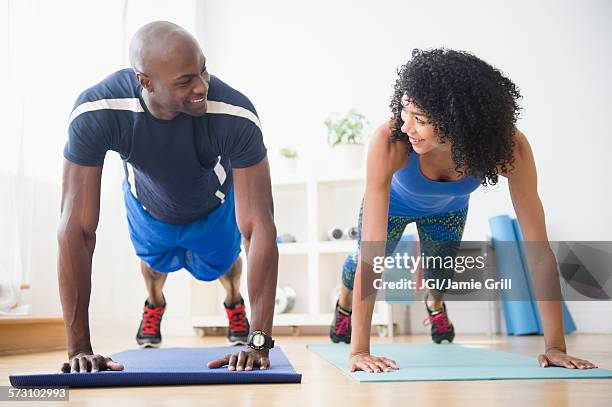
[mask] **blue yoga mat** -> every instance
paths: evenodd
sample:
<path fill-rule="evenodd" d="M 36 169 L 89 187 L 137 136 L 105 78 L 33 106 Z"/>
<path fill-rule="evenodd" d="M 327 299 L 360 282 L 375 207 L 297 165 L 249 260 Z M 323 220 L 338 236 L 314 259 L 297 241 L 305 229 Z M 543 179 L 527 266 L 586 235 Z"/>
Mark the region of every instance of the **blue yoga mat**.
<path fill-rule="evenodd" d="M 489 219 L 495 253 L 497 271 L 502 278 L 511 278 L 513 286 L 519 292 L 530 293 L 532 298 L 534 297 L 530 274 L 526 263 L 523 244 L 523 237 L 517 220 L 511 218 L 507 215 L 500 215 Z M 506 332 L 511 335 L 543 334 L 543 329 L 535 300 L 516 301 L 504 299 L 502 304 L 506 323 Z M 562 306 L 565 333 L 571 333 L 577 329 L 566 305 L 563 301 Z M 499 244 L 495 242 L 504 242 Z"/>
<path fill-rule="evenodd" d="M 551 379 L 612 378 L 612 371 L 601 369 L 582 370 L 553 367 L 540 368 L 535 355 L 533 357 L 481 348 L 470 347 L 454 344 L 373 344 L 371 350 L 374 355 L 387 357 L 396 361 L 400 369 L 384 373 L 348 372 L 348 363 L 349 345 L 341 344 L 309 344 L 308 348 L 338 368 L 351 378 L 360 382 L 438 381 L 454 380 Z"/>
<path fill-rule="evenodd" d="M 520 225 L 517 219 L 513 217 L 512 222 L 515 234 L 518 240 L 518 244 L 524 271 L 525 271 L 526 275 L 529 273 L 524 246 L 524 240 Z M 563 300 L 562 305 L 562 313 L 564 328 L 564 333 L 568 334 L 577 330 L 576 326 L 567 306 Z M 534 304 L 534 311 L 536 315 L 538 326 L 538 333 L 543 336 L 544 333 L 538 309 L 536 304 Z M 532 297 L 536 297 L 533 293 L 533 289 L 531 289 Z"/>
<path fill-rule="evenodd" d="M 527 271 L 523 267 L 521 253 L 511 218 L 506 215 L 501 215 L 489 219 L 496 259 L 497 271 L 502 278 L 510 278 L 517 292 L 525 293 L 530 292 L 530 278 Z M 521 335 L 539 333 L 539 328 L 536 305 L 531 301 L 508 301 L 505 297 L 502 304 L 504 312 L 507 333 L 511 335 Z M 496 241 L 502 241 L 502 244 L 496 245 Z"/>
<path fill-rule="evenodd" d="M 124 351 L 110 356 L 113 360 L 124 364 L 124 371 L 107 371 L 92 373 L 70 373 L 15 375 L 10 376 L 11 385 L 15 387 L 37 386 L 54 387 L 93 387 L 116 386 L 168 385 L 209 384 L 279 383 L 301 383 L 301 374 L 296 372 L 280 348 L 273 348 L 270 352 L 271 366 L 268 370 L 230 371 L 225 367 L 217 369 L 210 369 L 205 366 L 211 360 L 236 352 L 238 348 L 230 347 L 138 349 Z"/>

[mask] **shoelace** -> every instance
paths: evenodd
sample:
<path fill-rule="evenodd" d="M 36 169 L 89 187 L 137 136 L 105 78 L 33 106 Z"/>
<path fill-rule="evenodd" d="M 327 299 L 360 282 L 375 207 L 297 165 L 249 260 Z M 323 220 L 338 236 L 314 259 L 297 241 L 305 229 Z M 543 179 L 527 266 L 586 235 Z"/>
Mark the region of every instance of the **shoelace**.
<path fill-rule="evenodd" d="M 350 323 L 351 319 L 350 316 L 344 315 L 338 312 L 337 317 L 335 329 L 335 334 L 339 336 L 344 335 L 346 334 L 349 328 Z"/>
<path fill-rule="evenodd" d="M 236 308 L 230 309 L 226 308 L 227 315 L 229 320 L 230 326 L 231 331 L 236 332 L 243 332 L 247 330 L 246 326 L 246 322 L 245 305 L 241 304 L 234 307 Z"/>
<path fill-rule="evenodd" d="M 155 335 L 159 332 L 161 319 L 165 310 L 164 307 L 151 308 L 145 307 L 144 312 L 144 316 L 143 329 L 142 333 L 148 335 Z"/>
<path fill-rule="evenodd" d="M 422 323 L 426 326 L 430 324 L 434 325 L 436 331 L 440 333 L 445 333 L 450 331 L 450 323 L 445 312 L 440 312 L 427 318 Z"/>

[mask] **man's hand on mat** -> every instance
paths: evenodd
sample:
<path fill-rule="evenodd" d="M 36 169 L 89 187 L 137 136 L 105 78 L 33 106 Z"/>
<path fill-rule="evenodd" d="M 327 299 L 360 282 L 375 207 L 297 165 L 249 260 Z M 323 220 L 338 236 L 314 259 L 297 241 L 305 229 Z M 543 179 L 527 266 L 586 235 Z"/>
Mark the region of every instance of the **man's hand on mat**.
<path fill-rule="evenodd" d="M 537 357 L 541 367 L 553 366 L 557 366 L 572 369 L 590 369 L 597 368 L 597 366 L 589 361 L 581 359 L 571 356 L 560 350 L 549 350 L 544 354 L 542 354 Z"/>
<path fill-rule="evenodd" d="M 107 370 L 121 371 L 125 368 L 121 363 L 115 362 L 109 357 L 105 357 L 98 354 L 91 354 L 82 352 L 71 357 L 69 363 L 64 363 L 61 369 L 62 373 L 78 373 L 95 372 Z"/>
<path fill-rule="evenodd" d="M 378 357 L 365 353 L 351 355 L 349 361 L 349 368 L 351 372 L 362 370 L 366 372 L 373 373 L 389 372 L 390 371 L 399 369 L 395 361 L 384 357 Z"/>
<path fill-rule="evenodd" d="M 261 370 L 265 370 L 268 369 L 270 365 L 269 356 L 269 351 L 265 350 L 257 351 L 248 349 L 250 350 L 242 351 L 237 354 L 228 354 L 223 358 L 212 361 L 207 364 L 208 368 L 219 368 L 226 365 L 228 366 L 228 370 L 233 371 L 250 371 L 257 367 Z"/>

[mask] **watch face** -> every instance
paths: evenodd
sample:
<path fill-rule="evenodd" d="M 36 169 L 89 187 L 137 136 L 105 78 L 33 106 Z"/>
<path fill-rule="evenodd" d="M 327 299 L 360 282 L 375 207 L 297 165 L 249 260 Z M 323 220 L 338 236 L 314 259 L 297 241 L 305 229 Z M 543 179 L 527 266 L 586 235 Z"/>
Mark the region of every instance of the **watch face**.
<path fill-rule="evenodd" d="M 252 341 L 253 345 L 257 347 L 260 347 L 264 345 L 265 344 L 265 340 L 264 336 L 260 334 L 257 334 L 253 336 Z"/>

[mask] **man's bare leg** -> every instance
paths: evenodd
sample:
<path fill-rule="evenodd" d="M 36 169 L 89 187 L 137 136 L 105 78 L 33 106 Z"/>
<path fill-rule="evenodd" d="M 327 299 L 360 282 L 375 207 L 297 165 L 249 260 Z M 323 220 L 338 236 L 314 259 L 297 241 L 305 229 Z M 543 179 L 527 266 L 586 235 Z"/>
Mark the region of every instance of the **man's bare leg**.
<path fill-rule="evenodd" d="M 148 301 L 151 307 L 159 307 L 165 305 L 165 299 L 163 295 L 163 288 L 167 277 L 167 273 L 163 273 L 156 271 L 141 260 L 140 262 L 141 272 L 144 278 L 148 296 Z"/>
<path fill-rule="evenodd" d="M 219 281 L 224 288 L 226 293 L 225 301 L 224 301 L 226 305 L 230 305 L 238 301 L 242 298 L 240 292 L 240 285 L 242 270 L 242 261 L 240 255 L 236 260 L 229 270 L 219 278 Z"/>

